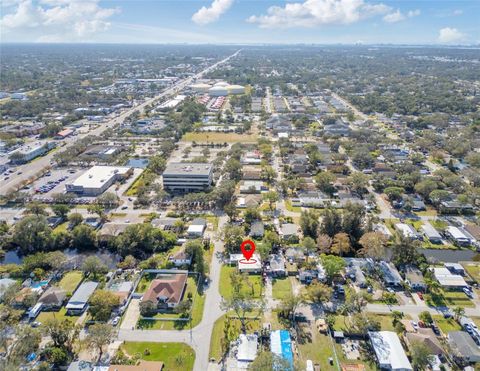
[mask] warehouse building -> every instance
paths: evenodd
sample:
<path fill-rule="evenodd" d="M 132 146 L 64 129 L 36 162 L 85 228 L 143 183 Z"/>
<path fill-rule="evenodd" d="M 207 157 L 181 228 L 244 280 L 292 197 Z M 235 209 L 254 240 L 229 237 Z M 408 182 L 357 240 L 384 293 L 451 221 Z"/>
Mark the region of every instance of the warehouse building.
<path fill-rule="evenodd" d="M 121 181 L 127 178 L 133 173 L 133 169 L 130 167 L 102 166 L 94 166 L 71 183 L 67 183 L 65 186 L 67 192 L 71 192 L 83 196 L 97 196 L 105 192 L 114 182 Z"/>
<path fill-rule="evenodd" d="M 162 176 L 163 180 L 163 186 L 165 190 L 177 193 L 185 193 L 202 191 L 208 188 L 212 185 L 213 177 L 213 168 L 212 164 L 204 163 L 169 163 L 167 166 Z"/>

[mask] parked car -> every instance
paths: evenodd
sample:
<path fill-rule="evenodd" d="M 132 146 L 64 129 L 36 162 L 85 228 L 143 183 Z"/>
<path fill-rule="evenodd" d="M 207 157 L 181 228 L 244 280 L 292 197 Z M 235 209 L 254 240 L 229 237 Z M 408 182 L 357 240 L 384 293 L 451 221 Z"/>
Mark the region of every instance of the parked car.
<path fill-rule="evenodd" d="M 116 316 L 112 321 L 112 325 L 115 326 L 118 324 L 121 318 L 120 316 Z"/>

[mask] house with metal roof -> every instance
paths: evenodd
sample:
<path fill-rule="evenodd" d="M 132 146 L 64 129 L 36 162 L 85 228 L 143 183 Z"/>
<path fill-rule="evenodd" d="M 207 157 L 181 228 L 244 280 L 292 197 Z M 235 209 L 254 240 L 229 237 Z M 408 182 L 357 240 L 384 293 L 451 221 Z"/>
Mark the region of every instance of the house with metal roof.
<path fill-rule="evenodd" d="M 387 286 L 396 287 L 400 287 L 402 284 L 402 278 L 399 273 L 395 266 L 391 263 L 388 263 L 384 261 L 381 261 L 378 265 L 383 274 L 383 279 L 385 283 Z"/>
<path fill-rule="evenodd" d="M 395 332 L 387 331 L 380 331 L 378 332 L 369 332 L 369 337 L 377 359 L 379 365 L 381 369 L 396 371 L 414 371 L 403 348 L 398 336 Z"/>
<path fill-rule="evenodd" d="M 427 221 L 421 227 L 421 229 L 425 236 L 432 243 L 437 244 L 442 243 L 442 237 L 438 231 Z"/>
<path fill-rule="evenodd" d="M 90 282 L 85 282 L 80 285 L 70 299 L 66 306 L 67 313 L 76 315 L 80 314 L 84 312 L 88 305 L 88 301 L 91 296 L 96 289 L 99 283 L 92 281 L 88 281 Z"/>

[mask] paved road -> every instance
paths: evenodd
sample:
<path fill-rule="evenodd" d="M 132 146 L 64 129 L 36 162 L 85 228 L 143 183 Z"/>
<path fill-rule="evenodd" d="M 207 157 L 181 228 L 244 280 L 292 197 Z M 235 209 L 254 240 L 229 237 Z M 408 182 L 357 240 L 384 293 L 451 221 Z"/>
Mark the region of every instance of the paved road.
<path fill-rule="evenodd" d="M 121 123 L 130 115 L 136 111 L 141 111 L 147 106 L 152 104 L 161 99 L 177 93 L 191 83 L 196 79 L 200 78 L 205 74 L 213 70 L 235 56 L 242 50 L 240 49 L 233 54 L 207 68 L 195 75 L 185 79 L 168 88 L 158 95 L 149 99 L 142 103 L 127 110 L 96 128 L 87 133 L 67 138 L 63 142 L 63 150 L 70 147 L 80 139 L 88 135 L 98 136 L 108 129 L 116 126 Z M 17 189 L 21 183 L 33 177 L 37 177 L 37 175 L 41 170 L 52 166 L 53 155 L 57 152 L 53 151 L 46 155 L 36 159 L 30 163 L 17 167 L 17 169 L 22 171 L 22 175 L 17 175 L 8 180 L 0 183 L 0 195 L 5 195 Z"/>
<path fill-rule="evenodd" d="M 153 330 L 132 330 L 120 329 L 118 336 L 118 340 L 131 341 L 170 342 L 184 342 L 191 346 L 195 351 L 196 355 L 194 367 L 194 371 L 204 371 L 208 369 L 210 343 L 214 322 L 225 312 L 219 307 L 222 299 L 219 290 L 220 273 L 222 262 L 219 256 L 223 250 L 223 242 L 217 237 L 210 235 L 214 244 L 214 252 L 210 269 L 210 284 L 205 293 L 206 296 L 203 316 L 200 324 L 190 330 L 173 331 Z M 227 222 L 228 217 L 224 215 L 219 218 L 218 230 L 220 231 Z"/>
<path fill-rule="evenodd" d="M 367 304 L 366 311 L 373 313 L 390 313 L 393 311 L 399 311 L 417 318 L 419 314 L 424 311 L 428 311 L 432 314 L 442 314 L 442 312 L 435 308 L 422 305 L 416 305 L 412 304 L 404 305 L 395 305 L 389 306 L 381 304 Z M 473 308 L 465 308 L 465 316 L 472 316 L 476 317 L 480 316 L 480 308 L 477 306 Z"/>

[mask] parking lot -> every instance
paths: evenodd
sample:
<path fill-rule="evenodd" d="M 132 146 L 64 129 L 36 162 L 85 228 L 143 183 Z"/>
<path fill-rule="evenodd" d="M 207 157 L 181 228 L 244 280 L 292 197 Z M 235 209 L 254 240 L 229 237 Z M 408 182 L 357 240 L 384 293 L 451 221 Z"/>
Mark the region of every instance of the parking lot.
<path fill-rule="evenodd" d="M 64 193 L 65 191 L 65 184 L 77 178 L 84 173 L 86 169 L 70 169 L 65 169 L 51 170 L 28 187 L 28 192 L 36 196 L 40 196 L 43 198 L 50 198 L 53 194 Z"/>

